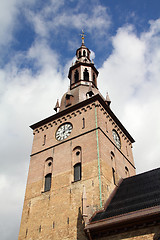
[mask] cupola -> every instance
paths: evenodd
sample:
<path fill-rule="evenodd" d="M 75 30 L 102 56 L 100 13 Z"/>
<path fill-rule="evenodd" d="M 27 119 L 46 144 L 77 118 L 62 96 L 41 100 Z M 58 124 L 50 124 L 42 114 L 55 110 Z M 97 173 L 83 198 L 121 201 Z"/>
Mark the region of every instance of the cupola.
<path fill-rule="evenodd" d="M 84 41 L 84 35 L 85 37 L 83 30 L 82 31 L 82 35 L 81 33 L 82 39 L 81 37 L 82 41 L 81 47 L 77 49 L 76 54 L 76 60 L 74 64 L 70 67 L 68 77 L 70 80 L 70 89 L 72 89 L 80 85 L 91 86 L 92 88 L 92 86 L 97 88 L 97 82 L 98 72 L 90 58 L 90 54 L 91 54 L 90 50 L 85 46 Z"/>

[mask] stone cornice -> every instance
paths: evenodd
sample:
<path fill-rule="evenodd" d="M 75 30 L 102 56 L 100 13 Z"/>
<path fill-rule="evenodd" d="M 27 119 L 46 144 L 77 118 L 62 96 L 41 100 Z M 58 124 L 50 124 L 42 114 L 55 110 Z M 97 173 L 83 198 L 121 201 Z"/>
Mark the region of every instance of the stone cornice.
<path fill-rule="evenodd" d="M 99 107 L 101 111 L 104 111 L 104 114 L 108 114 L 106 116 L 110 118 L 111 119 L 109 120 L 114 122 L 114 126 L 117 127 L 117 130 L 123 133 L 124 133 L 131 143 L 135 142 L 135 141 L 132 137 L 119 120 L 115 115 L 110 108 L 106 103 L 102 97 L 98 94 L 97 94 L 88 99 L 85 100 L 79 103 L 69 107 L 53 115 L 34 124 L 30 126 L 30 128 L 36 131 L 40 131 L 36 128 L 38 128 L 46 126 L 46 128 L 53 123 L 57 124 L 57 121 L 62 121 L 61 118 L 66 119 L 70 116 L 70 118 L 77 113 L 81 114 L 81 110 L 80 110 L 82 107 L 82 110 L 90 104 L 94 105 L 97 107 Z M 100 103 L 95 105 L 95 103 L 97 101 Z"/>

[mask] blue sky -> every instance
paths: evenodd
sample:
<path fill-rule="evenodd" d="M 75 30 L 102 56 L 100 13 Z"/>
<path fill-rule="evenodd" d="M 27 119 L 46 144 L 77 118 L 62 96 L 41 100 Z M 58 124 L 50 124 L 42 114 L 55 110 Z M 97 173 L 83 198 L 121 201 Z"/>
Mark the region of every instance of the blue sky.
<path fill-rule="evenodd" d="M 1 240 L 17 239 L 18 235 L 30 157 L 33 136 L 31 130 L 28 126 L 44 118 L 54 114 L 53 108 L 56 102 L 68 88 L 69 82 L 68 77 L 68 70 L 74 60 L 76 49 L 80 47 L 81 42 L 80 33 L 83 28 L 86 35 L 85 44 L 92 52 L 92 57 L 99 72 L 98 86 L 104 97 L 107 91 L 112 101 L 111 108 L 136 141 L 133 148 L 137 173 L 143 172 L 160 166 L 159 160 L 160 156 L 159 148 L 160 138 L 160 113 L 159 109 L 160 103 L 160 7 L 159 0 L 107 0 L 103 1 L 97 0 L 67 0 L 43 0 L 1 0 L 0 5 L 0 101 L 1 142 L 0 153 L 1 157 L 0 180 L 0 194 L 1 200 L 0 213 L 0 224 Z"/>

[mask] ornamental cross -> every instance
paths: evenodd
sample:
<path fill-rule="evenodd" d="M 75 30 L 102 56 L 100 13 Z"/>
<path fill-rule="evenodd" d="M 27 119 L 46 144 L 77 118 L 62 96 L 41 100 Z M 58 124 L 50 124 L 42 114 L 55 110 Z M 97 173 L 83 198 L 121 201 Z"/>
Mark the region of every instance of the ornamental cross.
<path fill-rule="evenodd" d="M 85 35 L 83 30 L 82 29 L 82 34 L 80 34 L 82 40 L 82 44 L 84 44 L 84 40 L 86 35 Z"/>

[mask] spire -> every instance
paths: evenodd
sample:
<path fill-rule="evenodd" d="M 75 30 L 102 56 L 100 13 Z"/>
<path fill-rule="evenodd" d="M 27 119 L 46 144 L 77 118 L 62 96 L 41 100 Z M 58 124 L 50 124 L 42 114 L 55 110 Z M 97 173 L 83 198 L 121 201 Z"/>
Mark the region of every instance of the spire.
<path fill-rule="evenodd" d="M 111 103 L 111 101 L 109 97 L 108 93 L 107 91 L 106 98 L 105 102 L 106 102 L 109 107 Z"/>
<path fill-rule="evenodd" d="M 60 107 L 59 103 L 59 99 L 58 98 L 55 106 L 54 109 L 56 112 L 58 111 Z"/>
<path fill-rule="evenodd" d="M 80 34 L 82 41 L 82 45 L 84 45 L 84 41 L 86 34 L 85 36 L 84 32 L 82 28 L 82 34 Z"/>

